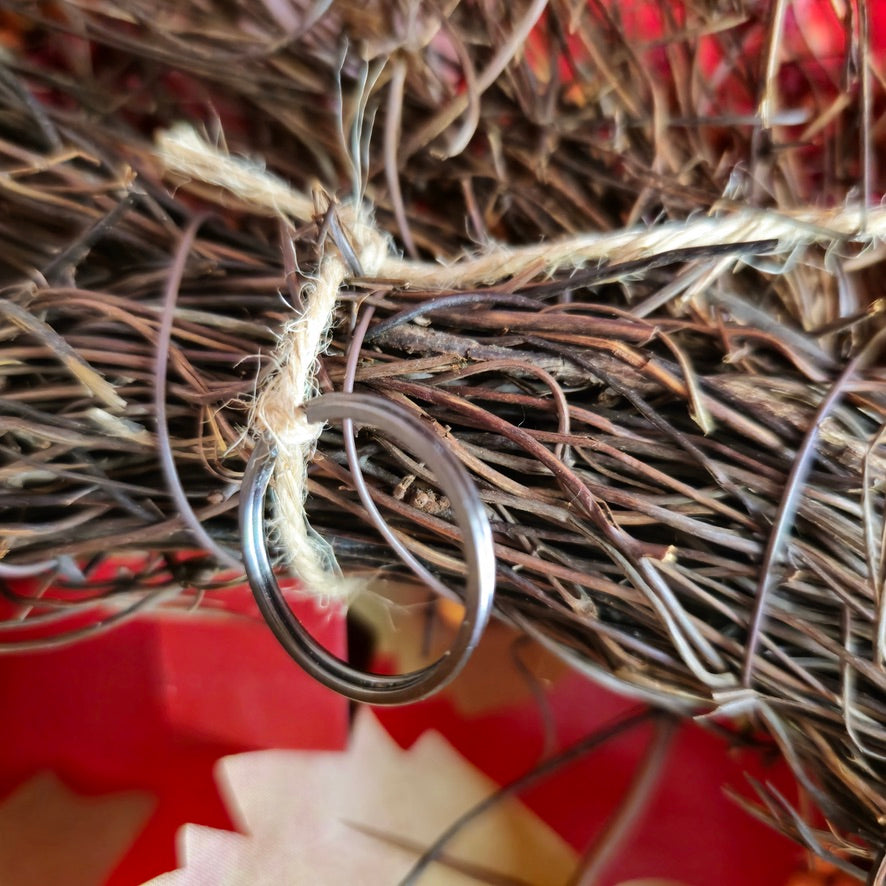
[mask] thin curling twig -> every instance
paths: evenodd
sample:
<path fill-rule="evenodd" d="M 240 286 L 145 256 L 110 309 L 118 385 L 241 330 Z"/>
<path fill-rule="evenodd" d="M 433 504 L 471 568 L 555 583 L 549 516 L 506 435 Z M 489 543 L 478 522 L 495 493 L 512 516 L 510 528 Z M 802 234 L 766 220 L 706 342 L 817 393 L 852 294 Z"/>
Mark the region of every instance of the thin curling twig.
<path fill-rule="evenodd" d="M 242 561 L 216 543 L 203 527 L 193 511 L 175 465 L 175 461 L 168 430 L 167 405 L 167 375 L 172 329 L 175 318 L 175 306 L 179 290 L 193 243 L 199 229 L 206 220 L 205 214 L 194 217 L 183 232 L 168 273 L 163 305 L 157 337 L 154 371 L 154 406 L 158 453 L 167 488 L 175 503 L 181 516 L 200 545 L 212 554 L 222 565 L 242 572 Z"/>
<path fill-rule="evenodd" d="M 651 796 L 659 784 L 677 732 L 677 723 L 671 718 L 662 715 L 654 724 L 655 729 L 645 756 L 639 765 L 614 815 L 608 819 L 602 833 L 589 848 L 572 878 L 571 886 L 592 886 L 600 882 L 600 878 L 648 805 Z"/>
<path fill-rule="evenodd" d="M 822 423 L 845 393 L 846 386 L 861 366 L 886 340 L 886 328 L 874 336 L 850 361 L 824 397 L 815 412 L 813 418 L 794 459 L 769 537 L 763 560 L 761 564 L 745 646 L 741 676 L 742 685 L 746 688 L 751 686 L 757 649 L 768 597 L 775 578 L 775 570 L 793 520 L 796 514 L 805 481 L 812 467 L 814 452 Z"/>

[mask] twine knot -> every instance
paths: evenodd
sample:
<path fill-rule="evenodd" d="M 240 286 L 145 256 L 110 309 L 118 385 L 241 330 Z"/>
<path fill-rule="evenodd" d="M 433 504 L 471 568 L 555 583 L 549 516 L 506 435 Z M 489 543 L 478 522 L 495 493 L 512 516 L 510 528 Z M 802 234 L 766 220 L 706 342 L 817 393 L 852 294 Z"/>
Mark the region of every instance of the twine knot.
<path fill-rule="evenodd" d="M 304 311 L 284 324 L 274 353 L 275 369 L 255 402 L 251 425 L 271 438 L 277 453 L 274 474 L 275 514 L 274 527 L 292 569 L 312 595 L 329 599 L 350 599 L 362 583 L 360 579 L 343 577 L 329 544 L 310 527 L 305 511 L 307 488 L 307 469 L 322 431 L 322 424 L 308 422 L 303 405 L 318 393 L 316 381 L 318 361 L 328 346 L 329 334 L 342 286 L 353 274 L 347 259 L 336 249 L 328 249 L 322 257 L 315 278 L 302 288 Z M 388 255 L 388 241 L 371 223 L 362 207 L 342 207 L 338 220 L 364 275 L 372 276 L 378 273 Z"/>

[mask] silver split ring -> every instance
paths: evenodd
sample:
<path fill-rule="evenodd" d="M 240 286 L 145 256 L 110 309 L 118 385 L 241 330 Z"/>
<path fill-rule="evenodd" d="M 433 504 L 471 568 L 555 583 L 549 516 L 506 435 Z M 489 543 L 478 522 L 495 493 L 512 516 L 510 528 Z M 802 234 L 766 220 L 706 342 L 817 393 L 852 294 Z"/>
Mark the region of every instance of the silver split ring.
<path fill-rule="evenodd" d="M 467 574 L 464 597 L 465 613 L 452 646 L 438 660 L 423 668 L 400 675 L 379 675 L 357 670 L 321 646 L 292 613 L 277 582 L 267 549 L 265 523 L 265 498 L 277 455 L 266 439 L 259 440 L 249 460 L 241 487 L 239 519 L 245 570 L 252 592 L 266 622 L 291 657 L 319 682 L 352 700 L 381 705 L 403 704 L 428 697 L 456 676 L 481 638 L 492 610 L 495 584 L 495 558 L 490 525 L 475 485 L 457 457 L 426 427 L 402 406 L 375 395 L 356 393 L 330 393 L 311 400 L 304 407 L 308 422 L 350 419 L 358 425 L 375 427 L 418 456 L 433 472 L 448 499 L 462 538 Z"/>

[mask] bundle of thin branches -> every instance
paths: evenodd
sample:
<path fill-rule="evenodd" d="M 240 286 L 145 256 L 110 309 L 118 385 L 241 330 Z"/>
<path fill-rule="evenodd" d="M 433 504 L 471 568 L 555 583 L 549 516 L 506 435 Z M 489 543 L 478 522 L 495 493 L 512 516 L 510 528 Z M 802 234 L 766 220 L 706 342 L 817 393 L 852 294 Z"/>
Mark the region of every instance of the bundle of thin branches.
<path fill-rule="evenodd" d="M 832 18 L 834 59 L 809 44 L 813 33 L 785 2 L 685 4 L 342 3 L 331 5 L 104 2 L 7 3 L 5 64 L 0 75 L 0 455 L 4 591 L 19 617 L 0 625 L 0 651 L 65 640 L 177 595 L 178 602 L 239 577 L 236 562 L 191 556 L 195 518 L 223 550 L 237 549 L 236 490 L 254 439 L 248 429 L 254 395 L 277 370 L 273 346 L 327 252 L 351 249 L 335 194 L 364 199 L 406 256 L 372 278 L 352 267 L 318 377 L 321 391 L 353 387 L 403 404 L 426 422 L 473 476 L 492 523 L 498 567 L 497 611 L 599 681 L 684 713 L 751 717 L 770 732 L 830 824 L 819 832 L 784 800 L 764 791 L 770 818 L 818 851 L 847 855 L 872 871 L 883 848 L 886 816 L 886 534 L 886 376 L 882 361 L 883 186 L 873 159 L 886 138 L 886 104 L 866 5 L 817 11 Z M 397 570 L 399 562 L 352 490 L 362 482 L 403 548 L 456 587 L 464 569 L 448 504 L 429 472 L 391 439 L 364 432 L 357 476 L 338 429 L 322 435 L 308 478 L 308 515 L 347 571 Z M 205 152 L 220 175 L 182 174 L 153 146 L 152 133 L 183 120 L 203 127 Z M 267 201 L 226 183 L 232 168 L 255 190 L 273 189 Z M 225 149 L 250 159 L 225 167 Z M 102 613 L 83 627 L 82 611 Z"/>

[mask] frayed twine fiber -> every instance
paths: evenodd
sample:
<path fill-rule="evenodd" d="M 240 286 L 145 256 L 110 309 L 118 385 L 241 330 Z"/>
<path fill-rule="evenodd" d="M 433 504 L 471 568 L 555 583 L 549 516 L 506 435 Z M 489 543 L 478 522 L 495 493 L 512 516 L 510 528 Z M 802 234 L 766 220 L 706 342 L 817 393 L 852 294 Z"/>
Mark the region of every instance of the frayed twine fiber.
<path fill-rule="evenodd" d="M 303 312 L 283 325 L 274 354 L 275 370 L 256 398 L 250 420 L 252 432 L 264 432 L 273 440 L 276 453 L 273 481 L 275 508 L 275 530 L 292 568 L 306 591 L 323 599 L 348 600 L 363 582 L 342 575 L 329 544 L 311 529 L 305 513 L 307 469 L 322 431 L 322 423 L 309 423 L 301 406 L 317 393 L 316 377 L 318 358 L 324 353 L 340 292 L 351 270 L 337 250 L 329 249 L 321 259 L 315 278 L 302 289 Z M 302 220 L 313 217 L 314 202 L 290 189 L 283 181 L 242 159 L 233 158 L 205 143 L 191 128 L 181 126 L 160 136 L 161 157 L 166 168 L 195 181 L 224 189 L 249 206 L 256 206 L 280 216 Z M 388 253 L 388 241 L 368 220 L 362 208 L 340 207 L 339 220 L 347 232 L 363 272 L 370 277 L 378 274 Z"/>
<path fill-rule="evenodd" d="M 829 245 L 842 241 L 872 246 L 886 239 L 886 206 L 867 207 L 847 205 L 826 209 L 812 207 L 792 210 L 743 207 L 735 210 L 725 203 L 721 209 L 682 220 L 653 225 L 642 225 L 612 232 L 587 234 L 518 247 L 496 244 L 478 255 L 467 255 L 452 263 L 412 261 L 387 253 L 372 273 L 364 267 L 365 275 L 407 283 L 415 288 L 447 290 L 489 285 L 534 271 L 541 276 L 600 262 L 629 262 L 687 248 L 699 249 L 759 241 L 778 241 L 766 251 L 770 255 L 784 255 L 813 244 Z M 156 156 L 165 172 L 176 178 L 183 187 L 191 186 L 223 205 L 227 193 L 253 212 L 308 221 L 314 216 L 314 202 L 253 162 L 233 157 L 206 143 L 191 127 L 181 125 L 158 135 Z M 206 193 L 206 184 L 217 190 Z"/>
<path fill-rule="evenodd" d="M 541 276 L 598 262 L 630 262 L 677 250 L 706 248 L 752 242 L 767 242 L 766 255 L 785 255 L 814 244 L 830 247 L 842 241 L 872 247 L 886 238 L 886 207 L 846 206 L 827 209 L 780 210 L 730 207 L 681 221 L 571 237 L 524 247 L 494 246 L 479 255 L 467 255 L 449 264 L 406 260 L 392 254 L 388 238 L 373 226 L 364 207 L 341 207 L 339 221 L 351 242 L 365 277 L 377 277 L 427 289 L 461 289 L 493 284 L 523 274 Z M 305 512 L 307 467 L 323 428 L 308 423 L 300 406 L 316 394 L 316 361 L 323 354 L 341 288 L 352 273 L 343 256 L 331 248 L 322 257 L 315 280 L 303 290 L 304 311 L 283 327 L 275 354 L 277 368 L 256 399 L 251 421 L 252 432 L 269 434 L 276 443 L 278 454 L 273 481 L 275 495 L 277 532 L 291 564 L 308 591 L 327 598 L 348 599 L 355 589 L 354 581 L 343 578 L 329 546 L 310 529 Z M 313 201 L 255 163 L 231 155 L 207 143 L 190 126 L 182 125 L 158 134 L 156 157 L 166 175 L 225 206 L 232 202 L 254 213 L 308 222 L 315 214 Z"/>
<path fill-rule="evenodd" d="M 308 591 L 322 597 L 347 600 L 358 589 L 359 583 L 342 576 L 329 545 L 310 528 L 305 512 L 307 469 L 322 430 L 322 423 L 309 423 L 301 406 L 317 393 L 316 376 L 318 359 L 325 350 L 340 291 L 349 274 L 349 267 L 337 251 L 328 251 L 321 260 L 315 279 L 301 290 L 305 310 L 283 326 L 275 353 L 276 370 L 256 399 L 251 420 L 253 428 L 263 430 L 273 439 L 277 453 L 273 479 L 276 508 L 276 530 L 292 567 Z M 352 219 L 346 224 L 362 268 L 369 275 L 376 273 L 387 252 L 387 241 L 373 226 L 362 220 L 360 211 L 351 210 Z"/>

